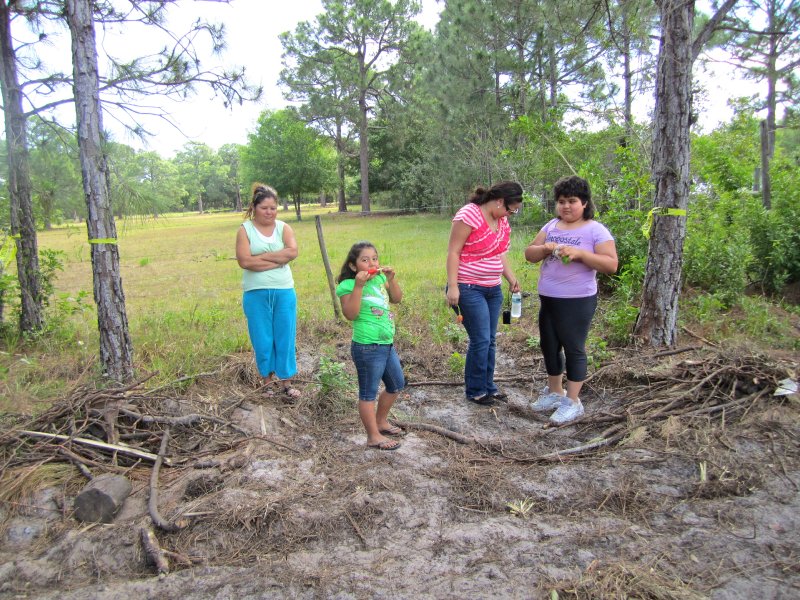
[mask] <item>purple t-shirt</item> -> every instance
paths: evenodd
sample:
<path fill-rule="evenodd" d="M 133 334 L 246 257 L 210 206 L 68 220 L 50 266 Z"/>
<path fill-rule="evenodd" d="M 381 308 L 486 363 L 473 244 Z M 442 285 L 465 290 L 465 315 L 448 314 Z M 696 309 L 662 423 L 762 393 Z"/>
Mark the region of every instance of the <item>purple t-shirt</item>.
<path fill-rule="evenodd" d="M 565 265 L 560 259 L 551 254 L 542 261 L 538 286 L 538 293 L 543 296 L 559 298 L 580 298 L 592 296 L 597 293 L 596 271 L 580 261 L 572 261 Z M 593 252 L 596 245 L 614 239 L 608 229 L 597 221 L 591 220 L 577 229 L 561 230 L 556 227 L 559 219 L 552 219 L 542 229 L 546 234 L 545 242 L 573 246 Z"/>

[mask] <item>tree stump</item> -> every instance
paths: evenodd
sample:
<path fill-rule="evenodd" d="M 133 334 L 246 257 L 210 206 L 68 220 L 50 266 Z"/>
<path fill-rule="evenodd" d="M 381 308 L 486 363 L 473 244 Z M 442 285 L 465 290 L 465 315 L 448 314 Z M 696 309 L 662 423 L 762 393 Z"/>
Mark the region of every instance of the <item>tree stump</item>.
<path fill-rule="evenodd" d="M 124 476 L 113 474 L 106 474 L 97 477 L 87 484 L 75 499 L 73 505 L 75 518 L 81 521 L 88 522 L 111 523 L 132 490 L 131 484 Z"/>

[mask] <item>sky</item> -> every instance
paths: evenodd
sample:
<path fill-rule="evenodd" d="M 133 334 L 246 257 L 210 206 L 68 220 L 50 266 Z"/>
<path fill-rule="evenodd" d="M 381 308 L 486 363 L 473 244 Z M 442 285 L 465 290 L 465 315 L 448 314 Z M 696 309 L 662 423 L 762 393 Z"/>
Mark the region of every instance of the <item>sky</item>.
<path fill-rule="evenodd" d="M 227 47 L 221 58 L 209 58 L 208 65 L 244 66 L 249 83 L 264 86 L 262 100 L 224 108 L 221 98 L 214 98 L 207 90 L 201 90 L 182 103 L 162 103 L 179 130 L 156 118 L 144 119 L 145 126 L 157 134 L 142 141 L 129 135 L 108 115 L 103 123 L 115 140 L 139 149 L 154 150 L 164 157 L 170 157 L 189 141 L 202 142 L 216 150 L 225 143 L 246 143 L 248 133 L 254 130 L 258 116 L 264 109 L 280 109 L 288 104 L 277 84 L 280 71 L 282 49 L 278 35 L 286 31 L 293 31 L 300 21 L 311 21 L 322 12 L 322 0 L 234 0 L 229 3 L 199 0 L 192 2 L 183 2 L 170 10 L 170 26 L 176 31 L 185 31 L 193 20 L 199 17 L 225 24 Z M 719 65 L 706 75 L 696 68 L 696 76 L 706 88 L 708 100 L 701 115 L 700 127 L 708 131 L 717 124 L 730 118 L 732 111 L 726 106 L 727 98 L 751 93 L 744 83 L 736 81 L 729 70 Z M 422 0 L 423 10 L 417 20 L 430 30 L 434 29 L 443 4 L 442 0 Z M 68 60 L 69 34 L 65 32 L 53 43 L 51 61 Z M 146 45 L 147 39 L 131 40 L 135 35 L 122 35 L 123 49 L 137 51 Z M 98 30 L 98 46 L 114 49 L 119 40 Z M 645 119 L 653 99 L 647 96 L 639 104 L 638 118 Z M 59 115 L 60 120 L 74 119 L 74 107 L 65 107 Z M 68 62 L 60 68 L 71 70 Z"/>
<path fill-rule="evenodd" d="M 281 62 L 282 48 L 278 35 L 286 31 L 293 31 L 301 21 L 313 21 L 317 15 L 323 13 L 321 0 L 234 0 L 229 4 L 206 2 L 183 3 L 192 7 L 192 12 L 176 15 L 175 24 L 185 21 L 185 17 L 195 18 L 201 16 L 210 21 L 225 23 L 227 48 L 223 56 L 226 63 L 232 66 L 245 66 L 248 79 L 251 83 L 263 85 L 264 90 L 262 100 L 226 109 L 219 98 L 215 100 L 206 93 L 201 93 L 191 100 L 169 108 L 174 120 L 178 122 L 184 135 L 173 128 L 158 125 L 159 135 L 149 140 L 145 146 L 133 139 L 119 137 L 119 141 L 135 147 L 155 150 L 164 157 L 171 156 L 188 141 L 200 141 L 215 149 L 226 143 L 246 143 L 248 133 L 254 130 L 258 116 L 264 109 L 279 109 L 288 105 L 277 83 L 282 66 Z M 422 0 L 423 9 L 417 20 L 432 31 L 435 27 L 441 7 L 436 0 Z"/>

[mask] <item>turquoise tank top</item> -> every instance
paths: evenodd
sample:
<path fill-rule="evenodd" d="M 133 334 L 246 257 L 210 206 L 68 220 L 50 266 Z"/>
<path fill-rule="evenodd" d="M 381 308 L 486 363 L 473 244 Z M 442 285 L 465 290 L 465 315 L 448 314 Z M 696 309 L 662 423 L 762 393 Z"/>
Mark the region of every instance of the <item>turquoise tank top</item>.
<path fill-rule="evenodd" d="M 243 269 L 242 287 L 245 292 L 257 289 L 290 289 L 294 287 L 294 283 L 291 269 L 287 263 L 281 267 L 260 272 Z M 251 252 L 253 256 L 267 252 L 274 252 L 285 248 L 283 240 L 284 221 L 277 220 L 272 236 L 266 237 L 257 230 L 252 221 L 248 220 L 242 224 L 249 240 Z"/>

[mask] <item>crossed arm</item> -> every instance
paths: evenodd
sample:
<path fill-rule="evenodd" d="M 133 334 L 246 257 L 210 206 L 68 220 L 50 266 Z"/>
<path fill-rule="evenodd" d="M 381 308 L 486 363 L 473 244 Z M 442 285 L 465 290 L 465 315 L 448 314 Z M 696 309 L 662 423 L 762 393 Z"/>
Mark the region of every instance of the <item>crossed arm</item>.
<path fill-rule="evenodd" d="M 284 224 L 283 237 L 284 248 L 275 252 L 269 252 L 253 255 L 250 249 L 250 243 L 244 228 L 240 227 L 237 233 L 236 248 L 236 258 L 240 267 L 251 271 L 260 272 L 281 267 L 287 264 L 298 256 L 298 249 L 294 233 L 289 224 Z"/>

